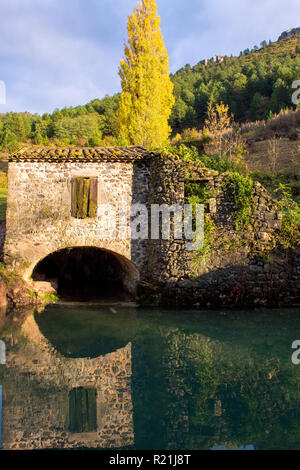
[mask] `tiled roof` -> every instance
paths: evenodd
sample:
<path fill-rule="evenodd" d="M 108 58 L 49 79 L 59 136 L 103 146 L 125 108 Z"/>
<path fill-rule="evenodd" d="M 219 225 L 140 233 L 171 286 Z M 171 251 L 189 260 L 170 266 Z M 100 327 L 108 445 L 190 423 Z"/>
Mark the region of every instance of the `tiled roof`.
<path fill-rule="evenodd" d="M 26 162 L 43 161 L 56 163 L 61 162 L 128 162 L 149 160 L 153 157 L 160 155 L 160 158 L 167 159 L 175 165 L 182 167 L 183 173 L 183 179 L 196 180 L 209 179 L 219 174 L 216 171 L 205 168 L 199 162 L 183 162 L 177 155 L 165 153 L 158 154 L 140 146 L 114 147 L 99 147 L 95 148 L 79 147 L 66 148 L 44 147 L 26 147 L 9 156 L 9 161 L 16 162 Z"/>
<path fill-rule="evenodd" d="M 139 160 L 149 159 L 156 154 L 143 147 L 137 146 L 129 146 L 127 147 L 117 147 L 79 148 L 64 148 L 42 147 L 30 147 L 21 149 L 9 157 L 9 161 L 48 161 L 52 162 L 79 161 L 86 161 L 90 162 L 97 161 L 127 162 Z"/>

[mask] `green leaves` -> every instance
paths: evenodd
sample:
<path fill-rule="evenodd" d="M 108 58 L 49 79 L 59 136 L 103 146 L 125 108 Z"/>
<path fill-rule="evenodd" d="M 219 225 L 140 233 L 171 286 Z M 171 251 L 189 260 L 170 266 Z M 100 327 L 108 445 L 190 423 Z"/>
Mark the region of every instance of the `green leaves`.
<path fill-rule="evenodd" d="M 253 181 L 250 177 L 246 177 L 236 172 L 226 174 L 226 179 L 224 185 L 224 189 L 229 191 L 233 196 L 235 205 L 237 210 L 235 222 L 236 228 L 245 227 L 249 224 L 250 220 L 251 210 L 253 206 L 253 197 L 254 185 Z"/>
<path fill-rule="evenodd" d="M 167 52 L 160 29 L 160 19 L 158 15 L 155 0 L 143 0 L 128 19 L 127 27 L 128 33 L 128 42 L 125 46 L 125 58 L 121 60 L 119 71 L 122 89 L 118 114 L 118 122 L 121 145 L 142 145 L 150 148 L 164 145 L 167 141 L 171 131 L 168 122 L 174 102 L 173 85 L 169 76 L 169 61 Z"/>
<path fill-rule="evenodd" d="M 291 108 L 291 85 L 293 81 L 299 79 L 300 56 L 299 58 L 300 45 L 296 45 L 296 37 L 283 42 L 274 43 L 259 51 L 249 51 L 241 57 L 225 57 L 223 63 L 216 64 L 208 59 L 206 65 L 200 62 L 193 67 L 184 67 L 172 76 L 175 91 L 176 101 L 171 118 L 171 124 L 174 135 L 186 128 L 196 127 L 201 128 L 204 124 L 209 103 L 216 104 L 222 101 L 229 106 L 230 112 L 234 114 L 238 122 L 244 122 L 248 120 L 266 119 L 270 112 L 278 112 L 282 109 Z"/>
<path fill-rule="evenodd" d="M 282 226 L 279 235 L 279 240 L 284 248 L 288 248 L 298 246 L 300 245 L 300 206 L 298 202 L 293 199 L 290 187 L 287 185 L 279 182 L 278 188 L 274 191 L 282 196 L 279 201 L 282 208 L 283 214 Z"/>

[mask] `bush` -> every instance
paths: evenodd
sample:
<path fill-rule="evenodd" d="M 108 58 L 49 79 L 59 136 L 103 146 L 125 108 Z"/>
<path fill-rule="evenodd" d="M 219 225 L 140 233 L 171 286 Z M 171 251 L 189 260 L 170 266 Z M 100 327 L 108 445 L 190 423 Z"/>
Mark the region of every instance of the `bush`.
<path fill-rule="evenodd" d="M 300 172 L 290 169 L 277 172 L 270 170 L 257 170 L 250 173 L 252 179 L 259 182 L 264 186 L 272 193 L 274 197 L 278 198 L 278 192 L 276 191 L 279 185 L 282 184 L 286 186 L 290 190 L 291 194 L 294 199 L 300 198 Z"/>
<path fill-rule="evenodd" d="M 300 245 L 300 206 L 292 197 L 290 189 L 287 185 L 280 183 L 276 191 L 281 195 L 279 202 L 282 208 L 283 214 L 282 226 L 279 235 L 279 241 L 284 248 L 288 248 L 295 247 Z"/>
<path fill-rule="evenodd" d="M 237 229 L 248 225 L 250 221 L 251 210 L 253 206 L 253 200 L 254 184 L 253 180 L 249 177 L 245 177 L 237 172 L 233 172 L 226 175 L 226 179 L 224 183 L 224 189 L 229 191 L 233 195 L 236 208 L 237 212 L 235 223 Z"/>
<path fill-rule="evenodd" d="M 286 109 L 288 110 L 282 110 L 279 114 L 271 115 L 268 121 L 259 121 L 242 124 L 241 129 L 242 134 L 248 141 L 262 139 L 266 140 L 271 138 L 273 136 L 281 136 L 285 137 L 287 135 L 291 132 L 292 140 L 296 133 L 296 129 L 300 126 L 300 109 L 294 110 L 296 111 Z M 298 132 L 296 138 L 298 138 Z"/>

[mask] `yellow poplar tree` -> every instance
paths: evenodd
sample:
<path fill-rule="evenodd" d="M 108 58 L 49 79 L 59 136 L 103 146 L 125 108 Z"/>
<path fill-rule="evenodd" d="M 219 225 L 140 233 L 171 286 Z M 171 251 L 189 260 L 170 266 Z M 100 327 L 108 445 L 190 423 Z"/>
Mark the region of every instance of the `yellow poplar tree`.
<path fill-rule="evenodd" d="M 119 131 L 121 143 L 125 145 L 139 145 L 151 147 L 158 147 L 166 143 L 171 131 L 168 122 L 174 102 L 173 87 L 169 74 L 169 59 L 160 29 L 160 18 L 157 13 L 157 8 L 155 0 L 143 0 L 128 18 L 127 26 L 128 36 L 128 44 L 125 44 L 125 59 L 121 60 L 119 71 L 121 79 L 122 90 L 118 115 Z"/>

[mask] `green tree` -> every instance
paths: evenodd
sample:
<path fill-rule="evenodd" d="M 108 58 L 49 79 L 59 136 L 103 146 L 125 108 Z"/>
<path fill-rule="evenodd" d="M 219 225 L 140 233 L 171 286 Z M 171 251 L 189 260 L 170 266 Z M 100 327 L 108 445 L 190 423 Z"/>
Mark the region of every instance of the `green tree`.
<path fill-rule="evenodd" d="M 18 113 L 9 113 L 8 115 L 7 113 L 4 123 L 4 129 L 13 133 L 18 141 L 23 142 L 26 140 L 28 131 L 30 128 L 30 124 L 28 127 L 28 122 L 25 123 L 25 120 L 24 120 L 22 115 Z"/>

